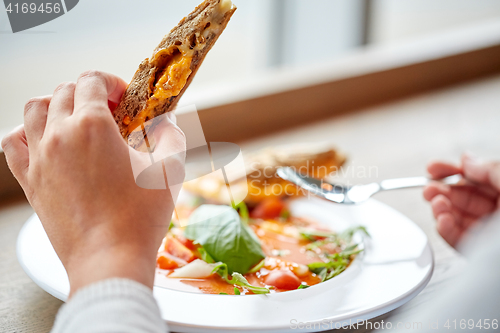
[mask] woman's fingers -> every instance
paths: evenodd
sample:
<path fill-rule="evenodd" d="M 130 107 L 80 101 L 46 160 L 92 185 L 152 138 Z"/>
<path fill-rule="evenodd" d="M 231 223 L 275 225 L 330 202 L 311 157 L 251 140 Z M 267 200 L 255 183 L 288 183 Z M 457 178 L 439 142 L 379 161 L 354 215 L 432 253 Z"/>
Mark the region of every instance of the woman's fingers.
<path fill-rule="evenodd" d="M 443 195 L 441 193 L 432 199 L 431 204 L 432 211 L 435 218 L 438 219 L 439 215 L 444 213 L 448 213 L 452 214 L 457 224 L 463 228 L 467 228 L 474 223 L 477 219 L 477 217 L 468 214 L 464 212 L 453 206 L 449 199 Z"/>
<path fill-rule="evenodd" d="M 159 117 L 163 118 L 154 130 L 153 134 L 156 145 L 153 154 L 154 161 L 163 160 L 166 176 L 170 186 L 182 184 L 184 180 L 184 167 L 186 152 L 186 139 L 184 134 L 180 128 L 176 124 L 176 120 L 175 115 L 171 112 Z"/>
<path fill-rule="evenodd" d="M 119 103 L 121 97 L 126 89 L 127 85 L 122 79 L 114 75 L 108 73 L 97 71 L 88 71 L 81 74 L 76 84 L 75 97 L 75 113 L 82 111 L 87 112 L 109 110 L 108 101 L 110 101 L 115 104 Z"/>
<path fill-rule="evenodd" d="M 441 194 L 437 194 L 431 201 L 431 206 L 433 213 L 434 217 L 437 218 L 440 214 L 444 213 L 448 213 L 451 212 L 453 207 L 449 199 L 445 196 Z"/>
<path fill-rule="evenodd" d="M 432 211 L 437 221 L 437 229 L 440 234 L 450 245 L 455 246 L 465 231 L 482 217 L 495 211 L 500 204 L 499 196 L 500 188 L 500 163 L 482 162 L 467 155 L 463 155 L 461 168 L 448 163 L 436 162 L 429 164 L 428 170 L 432 178 L 437 179 L 456 174 L 462 174 L 464 178 L 463 184 L 452 186 L 436 182 L 430 184 L 424 188 L 424 198 L 431 202 Z"/>
<path fill-rule="evenodd" d="M 452 175 L 459 174 L 463 171 L 458 167 L 452 164 L 440 162 L 431 162 L 428 166 L 427 168 L 428 172 L 434 180 L 435 179 L 439 179 L 447 177 Z"/>
<path fill-rule="evenodd" d="M 49 104 L 51 100 L 51 96 L 44 96 L 30 99 L 26 104 L 24 108 L 24 126 L 23 133 L 25 133 L 27 140 L 28 147 L 32 151 L 36 148 L 44 133 L 47 121 L 47 116 Z"/>
<path fill-rule="evenodd" d="M 436 196 L 441 195 L 447 198 L 453 207 L 469 215 L 476 217 L 481 217 L 492 212 L 496 209 L 496 203 L 494 199 L 485 195 L 475 187 L 466 185 L 460 186 L 452 186 L 436 182 L 430 184 L 424 188 L 424 198 L 428 201 L 433 200 Z"/>
<path fill-rule="evenodd" d="M 496 162 L 485 162 L 475 158 L 467 154 L 463 154 L 462 160 L 464 176 L 468 179 L 474 182 L 482 184 L 492 186 L 497 192 L 497 196 L 500 191 L 500 163 Z"/>
<path fill-rule="evenodd" d="M 475 219 L 468 216 L 465 216 L 460 212 L 454 208 L 448 198 L 440 194 L 432 199 L 431 204 L 432 210 L 437 222 L 436 228 L 439 233 L 450 245 L 455 246 L 461 237 L 463 233 L 468 227 L 474 223 Z"/>
<path fill-rule="evenodd" d="M 24 128 L 24 125 L 21 125 L 16 128 L 13 131 L 3 138 L 1 144 L 5 154 L 7 162 L 14 176 L 25 190 L 26 183 L 25 180 L 29 164 L 29 154 L 28 145 Z"/>
<path fill-rule="evenodd" d="M 443 213 L 438 216 L 437 221 L 437 225 L 436 227 L 438 232 L 443 238 L 447 242 L 452 246 L 455 247 L 463 234 L 463 230 L 457 223 L 454 216 L 450 213 Z"/>
<path fill-rule="evenodd" d="M 184 167 L 186 151 L 186 146 L 185 135 L 175 123 L 175 118 L 170 114 L 166 114 L 155 118 L 148 125 L 154 126 L 154 129 L 148 137 L 148 141 L 154 151 L 150 152 L 141 152 L 129 147 L 132 168 L 137 185 L 142 188 L 149 189 L 169 189 L 174 200 L 184 180 Z"/>
<path fill-rule="evenodd" d="M 53 123 L 63 119 L 69 116 L 73 113 L 74 103 L 74 96 L 76 84 L 73 82 L 66 82 L 61 84 L 56 88 L 54 92 L 48 109 L 47 124 L 49 125 Z"/>

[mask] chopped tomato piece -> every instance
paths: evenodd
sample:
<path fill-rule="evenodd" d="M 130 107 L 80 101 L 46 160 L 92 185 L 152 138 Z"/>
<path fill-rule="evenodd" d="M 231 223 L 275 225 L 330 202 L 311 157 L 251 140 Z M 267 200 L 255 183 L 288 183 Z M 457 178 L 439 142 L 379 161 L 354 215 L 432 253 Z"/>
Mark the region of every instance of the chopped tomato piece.
<path fill-rule="evenodd" d="M 178 240 L 172 236 L 168 235 L 166 239 L 165 248 L 166 251 L 174 256 L 186 261 L 186 262 L 190 262 L 194 260 L 196 258 L 193 252 L 185 246 Z"/>
<path fill-rule="evenodd" d="M 165 255 L 159 255 L 159 257 L 157 259 L 157 263 L 159 268 L 164 269 L 174 269 L 179 267 L 178 263 L 174 260 Z"/>
<path fill-rule="evenodd" d="M 271 219 L 278 218 L 286 208 L 285 204 L 280 199 L 276 198 L 268 198 L 263 201 L 257 205 L 254 210 L 250 214 L 252 218 Z"/>
<path fill-rule="evenodd" d="M 266 284 L 273 286 L 279 289 L 292 290 L 297 289 L 301 283 L 299 279 L 293 273 L 288 270 L 274 270 L 269 273 L 265 280 Z"/>
<path fill-rule="evenodd" d="M 193 242 L 193 241 L 188 239 L 182 235 L 175 235 L 176 239 L 186 247 L 189 249 L 194 250 L 196 249 L 196 247 Z"/>

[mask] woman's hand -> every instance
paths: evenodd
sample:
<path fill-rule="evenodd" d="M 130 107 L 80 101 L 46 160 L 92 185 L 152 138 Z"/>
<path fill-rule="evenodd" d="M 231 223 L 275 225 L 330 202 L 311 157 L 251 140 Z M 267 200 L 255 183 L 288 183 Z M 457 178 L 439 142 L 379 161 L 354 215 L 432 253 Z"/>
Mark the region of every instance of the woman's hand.
<path fill-rule="evenodd" d="M 90 71 L 81 75 L 76 83 L 63 83 L 56 88 L 52 96 L 31 99 L 25 106 L 25 123 L 3 139 L 2 144 L 10 168 L 22 187 L 30 203 L 40 218 L 50 240 L 68 273 L 72 294 L 81 287 L 100 280 L 112 277 L 121 277 L 133 279 L 152 288 L 156 263 L 156 254 L 171 219 L 174 206 L 174 201 L 169 189 L 151 190 L 140 188 L 135 182 L 131 161 L 141 161 L 140 153 L 130 148 L 120 134 L 108 106 L 118 103 L 127 83 L 117 77 L 106 73 Z M 173 113 L 164 119 L 155 132 L 156 141 L 166 157 L 169 151 L 176 155 L 166 164 L 183 180 L 184 160 L 185 142 L 184 134 L 175 124 Z"/>
<path fill-rule="evenodd" d="M 437 221 L 437 229 L 439 233 L 450 245 L 455 246 L 464 234 L 476 221 L 498 209 L 500 205 L 500 162 L 488 162 L 482 161 L 464 154 L 460 166 L 439 162 L 433 162 L 428 165 L 428 171 L 433 178 L 437 179 L 456 174 L 462 174 L 466 181 L 465 185 L 451 186 L 436 182 L 429 185 L 424 189 L 424 198 L 431 202 L 433 213 Z"/>

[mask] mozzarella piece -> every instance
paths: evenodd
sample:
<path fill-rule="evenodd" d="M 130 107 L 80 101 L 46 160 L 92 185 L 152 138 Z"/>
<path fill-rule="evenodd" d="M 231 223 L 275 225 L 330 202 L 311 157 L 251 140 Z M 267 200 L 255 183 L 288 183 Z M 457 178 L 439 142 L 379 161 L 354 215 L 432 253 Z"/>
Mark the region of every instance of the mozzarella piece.
<path fill-rule="evenodd" d="M 174 278 L 206 278 L 212 275 L 213 270 L 217 264 L 210 264 L 200 259 L 197 259 L 183 267 L 177 269 L 167 277 Z"/>

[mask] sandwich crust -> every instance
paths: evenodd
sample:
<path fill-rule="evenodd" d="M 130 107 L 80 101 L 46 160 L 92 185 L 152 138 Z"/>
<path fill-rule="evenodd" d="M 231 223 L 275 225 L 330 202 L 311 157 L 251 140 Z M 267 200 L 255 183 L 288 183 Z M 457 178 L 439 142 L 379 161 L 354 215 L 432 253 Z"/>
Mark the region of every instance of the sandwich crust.
<path fill-rule="evenodd" d="M 165 36 L 154 51 L 152 57 L 144 60 L 140 65 L 117 107 L 114 112 L 114 118 L 119 127 L 121 135 L 128 140 L 128 144 L 135 148 L 142 145 L 144 136 L 154 128 L 156 122 L 150 122 L 144 128 L 144 123 L 175 108 L 179 100 L 191 82 L 207 54 L 213 46 L 225 28 L 236 8 L 229 0 L 205 0 Z"/>

